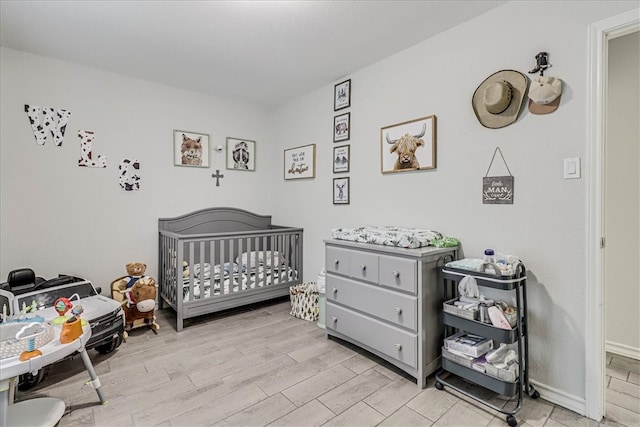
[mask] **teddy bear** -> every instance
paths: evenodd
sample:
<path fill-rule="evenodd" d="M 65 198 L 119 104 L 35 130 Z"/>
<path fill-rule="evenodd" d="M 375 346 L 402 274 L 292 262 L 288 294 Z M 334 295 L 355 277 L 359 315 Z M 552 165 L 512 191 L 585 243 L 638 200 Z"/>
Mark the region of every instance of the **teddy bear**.
<path fill-rule="evenodd" d="M 155 313 L 155 308 L 157 292 L 157 285 L 154 278 L 144 275 L 146 268 L 146 264 L 139 262 L 134 262 L 126 265 L 128 276 L 123 276 L 113 281 L 111 285 L 112 298 L 122 302 L 122 306 L 125 313 L 125 329 L 127 332 L 134 328 L 142 326 L 148 326 L 155 332 L 159 331 L 159 326 L 156 322 Z"/>

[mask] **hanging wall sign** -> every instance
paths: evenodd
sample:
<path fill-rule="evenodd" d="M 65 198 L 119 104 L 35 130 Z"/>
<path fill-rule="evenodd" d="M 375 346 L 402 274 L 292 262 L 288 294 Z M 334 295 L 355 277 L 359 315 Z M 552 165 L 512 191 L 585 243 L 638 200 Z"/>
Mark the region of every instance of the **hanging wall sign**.
<path fill-rule="evenodd" d="M 489 167 L 486 174 L 483 178 L 483 204 L 513 204 L 514 196 L 514 178 L 510 171 L 502 153 L 499 147 L 495 148 Z M 508 176 L 488 176 L 497 152 L 499 152 L 506 167 L 509 174 Z"/>

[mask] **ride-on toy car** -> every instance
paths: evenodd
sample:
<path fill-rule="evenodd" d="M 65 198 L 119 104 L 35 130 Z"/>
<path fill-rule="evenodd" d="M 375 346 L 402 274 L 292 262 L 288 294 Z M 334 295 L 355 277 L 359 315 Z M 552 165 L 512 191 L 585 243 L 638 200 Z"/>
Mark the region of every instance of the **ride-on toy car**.
<path fill-rule="evenodd" d="M 90 281 L 75 276 L 63 275 L 47 280 L 36 277 L 32 269 L 20 269 L 10 272 L 6 283 L 0 284 L 0 306 L 6 305 L 9 310 L 9 315 L 18 315 L 24 307 L 34 306 L 36 314 L 49 322 L 59 316 L 53 305 L 57 299 L 62 297 L 67 298 L 75 305 L 82 305 L 84 311 L 81 318 L 87 321 L 91 328 L 92 334 L 85 347 L 86 350 L 94 349 L 103 354 L 107 354 L 118 348 L 125 337 L 125 330 L 124 313 L 120 303 L 110 298 L 100 295 L 101 289 L 96 289 Z M 34 386 L 44 378 L 45 370 L 41 370 L 36 373 L 27 374 L 20 377 L 19 382 L 19 388 L 24 390 Z"/>

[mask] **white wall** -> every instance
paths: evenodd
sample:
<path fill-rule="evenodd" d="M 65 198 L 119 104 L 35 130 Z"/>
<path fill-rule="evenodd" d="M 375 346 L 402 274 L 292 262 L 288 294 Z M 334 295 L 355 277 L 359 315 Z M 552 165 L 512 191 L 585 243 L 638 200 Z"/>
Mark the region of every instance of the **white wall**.
<path fill-rule="evenodd" d="M 608 55 L 608 93 L 605 195 L 605 234 L 607 243 L 604 254 L 605 258 L 606 343 L 607 350 L 630 356 L 640 357 L 640 313 L 637 308 L 640 297 L 640 215 L 640 170 L 638 166 L 640 158 L 640 70 L 640 31 L 610 40 Z"/>
<path fill-rule="evenodd" d="M 461 239 L 465 256 L 478 257 L 486 247 L 521 256 L 528 268 L 530 356 L 531 375 L 543 396 L 584 414 L 585 410 L 585 366 L 586 218 L 586 148 L 587 25 L 636 7 L 638 2 L 515 2 L 509 3 L 398 54 L 348 76 L 336 76 L 335 83 L 352 78 L 351 122 L 351 170 L 349 174 L 332 174 L 332 158 L 333 85 L 323 87 L 277 111 L 273 127 L 279 131 L 279 138 L 274 140 L 275 151 L 311 143 L 318 144 L 316 180 L 283 182 L 281 169 L 273 168 L 274 191 L 287 195 L 289 203 L 273 206 L 274 215 L 283 221 L 305 227 L 305 268 L 307 279 L 313 279 L 324 265 L 323 239 L 329 238 L 331 228 L 378 224 L 431 228 Z M 565 81 L 561 105 L 555 113 L 543 116 L 530 115 L 526 109 L 515 124 L 499 130 L 486 129 L 479 124 L 470 105 L 473 92 L 486 76 L 501 69 L 514 69 L 525 73 L 535 65 L 534 55 L 542 50 L 549 52 L 553 66 L 547 73 Z M 380 174 L 380 127 L 432 114 L 438 116 L 437 170 L 385 175 Z M 515 203 L 511 205 L 482 205 L 481 183 L 496 145 L 501 147 L 515 179 Z M 351 205 L 332 205 L 332 178 L 339 176 L 351 177 Z M 583 179 L 563 180 L 563 158 L 582 157 Z"/>
<path fill-rule="evenodd" d="M 432 228 L 461 239 L 465 256 L 479 256 L 485 246 L 521 256 L 529 269 L 530 371 L 543 396 L 584 414 L 585 388 L 586 197 L 588 169 L 580 180 L 562 179 L 563 158 L 586 157 L 587 25 L 637 7 L 637 2 L 535 2 L 517 0 L 349 76 L 336 76 L 336 84 L 344 77 L 352 79 L 351 136 L 351 205 L 332 205 L 332 177 L 332 168 L 333 84 L 319 89 L 269 115 L 248 106 L 5 49 L 0 52 L 1 123 L 0 140 L 0 231 L 0 279 L 16 266 L 30 266 L 45 277 L 62 272 L 84 275 L 103 285 L 122 273 L 129 260 L 146 260 L 155 275 L 157 217 L 181 214 L 210 205 L 229 205 L 275 216 L 274 223 L 305 227 L 305 280 L 313 280 L 324 264 L 323 241 L 334 227 L 367 224 L 387 224 Z M 503 129 L 489 130 L 479 125 L 471 108 L 471 95 L 485 77 L 501 69 L 531 70 L 535 53 L 548 50 L 553 67 L 547 73 L 565 80 L 561 107 L 549 116 L 535 116 L 524 111 L 517 123 Z M 258 157 L 256 173 L 226 171 L 221 188 L 209 176 L 216 168 L 224 169 L 221 157 L 214 157 L 214 167 L 202 171 L 172 166 L 171 134 L 174 127 L 212 134 L 213 146 L 229 135 L 257 140 Z M 431 114 L 438 116 L 438 168 L 433 171 L 380 175 L 380 127 Z M 69 109 L 73 112 L 63 147 L 37 146 L 22 108 L 25 103 Z M 482 205 L 481 182 L 495 147 L 500 145 L 515 179 L 515 203 L 511 206 Z M 317 171 L 315 180 L 283 181 L 283 149 L 317 143 Z M 76 167 L 80 147 L 73 132 L 79 129 L 95 130 L 94 153 L 108 156 L 109 167 L 102 171 Z M 116 166 L 123 157 L 136 157 L 142 162 L 143 190 L 129 194 L 118 188 Z"/>
<path fill-rule="evenodd" d="M 52 277 L 60 273 L 78 274 L 107 289 L 110 281 L 125 273 L 125 263 L 138 260 L 147 263 L 149 275 L 157 277 L 157 225 L 159 217 L 176 216 L 210 206 L 233 206 L 264 214 L 270 214 L 271 195 L 268 191 L 271 175 L 267 149 L 271 132 L 267 114 L 253 107 L 59 61 L 2 48 L 0 52 L 1 129 L 0 158 L 0 199 L 1 205 L 0 282 L 16 267 L 31 267 L 41 276 Z M 224 155 L 210 151 L 211 168 L 205 169 L 173 166 L 173 129 L 186 130 L 209 134 L 211 147 L 224 143 L 227 136 L 256 140 L 257 160 L 255 172 L 225 170 Z M 63 145 L 58 148 L 51 142 L 37 146 L 23 104 L 66 109 L 71 111 Z M 93 155 L 107 156 L 107 169 L 77 167 L 80 156 L 78 130 L 94 130 Z M 137 158 L 141 163 L 141 190 L 128 192 L 121 189 L 118 182 L 118 165 L 123 158 Z M 219 168 L 225 176 L 217 188 L 211 175 Z"/>

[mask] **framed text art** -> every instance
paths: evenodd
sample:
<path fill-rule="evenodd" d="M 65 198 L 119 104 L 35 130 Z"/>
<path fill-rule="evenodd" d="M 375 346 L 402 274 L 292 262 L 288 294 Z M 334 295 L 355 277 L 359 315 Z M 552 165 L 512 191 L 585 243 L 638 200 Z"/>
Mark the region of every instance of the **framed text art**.
<path fill-rule="evenodd" d="M 174 143 L 174 165 L 180 166 L 199 167 L 209 167 L 209 135 L 205 134 L 179 130 L 174 130 L 173 145 Z"/>
<path fill-rule="evenodd" d="M 297 147 L 284 150 L 284 179 L 286 180 L 310 178 L 315 178 L 315 157 L 316 143 L 303 146 Z"/>
<path fill-rule="evenodd" d="M 334 86 L 334 111 L 337 111 L 346 108 L 350 107 L 351 81 L 350 78 Z"/>
<path fill-rule="evenodd" d="M 350 139 L 350 113 L 346 113 L 334 117 L 334 132 L 333 141 L 336 142 L 345 141 Z"/>
<path fill-rule="evenodd" d="M 380 128 L 380 135 L 381 143 L 381 170 L 383 174 L 436 168 L 436 116 L 432 115 Z"/>
<path fill-rule="evenodd" d="M 250 140 L 227 137 L 226 140 L 226 169 L 245 171 L 255 171 L 255 159 L 256 155 L 255 142 Z"/>
<path fill-rule="evenodd" d="M 333 204 L 349 204 L 350 194 L 350 181 L 349 177 L 344 177 L 340 178 L 333 178 Z"/>
<path fill-rule="evenodd" d="M 334 147 L 333 152 L 333 172 L 336 173 L 349 172 L 350 168 L 350 146 L 345 144 L 344 146 Z"/>

